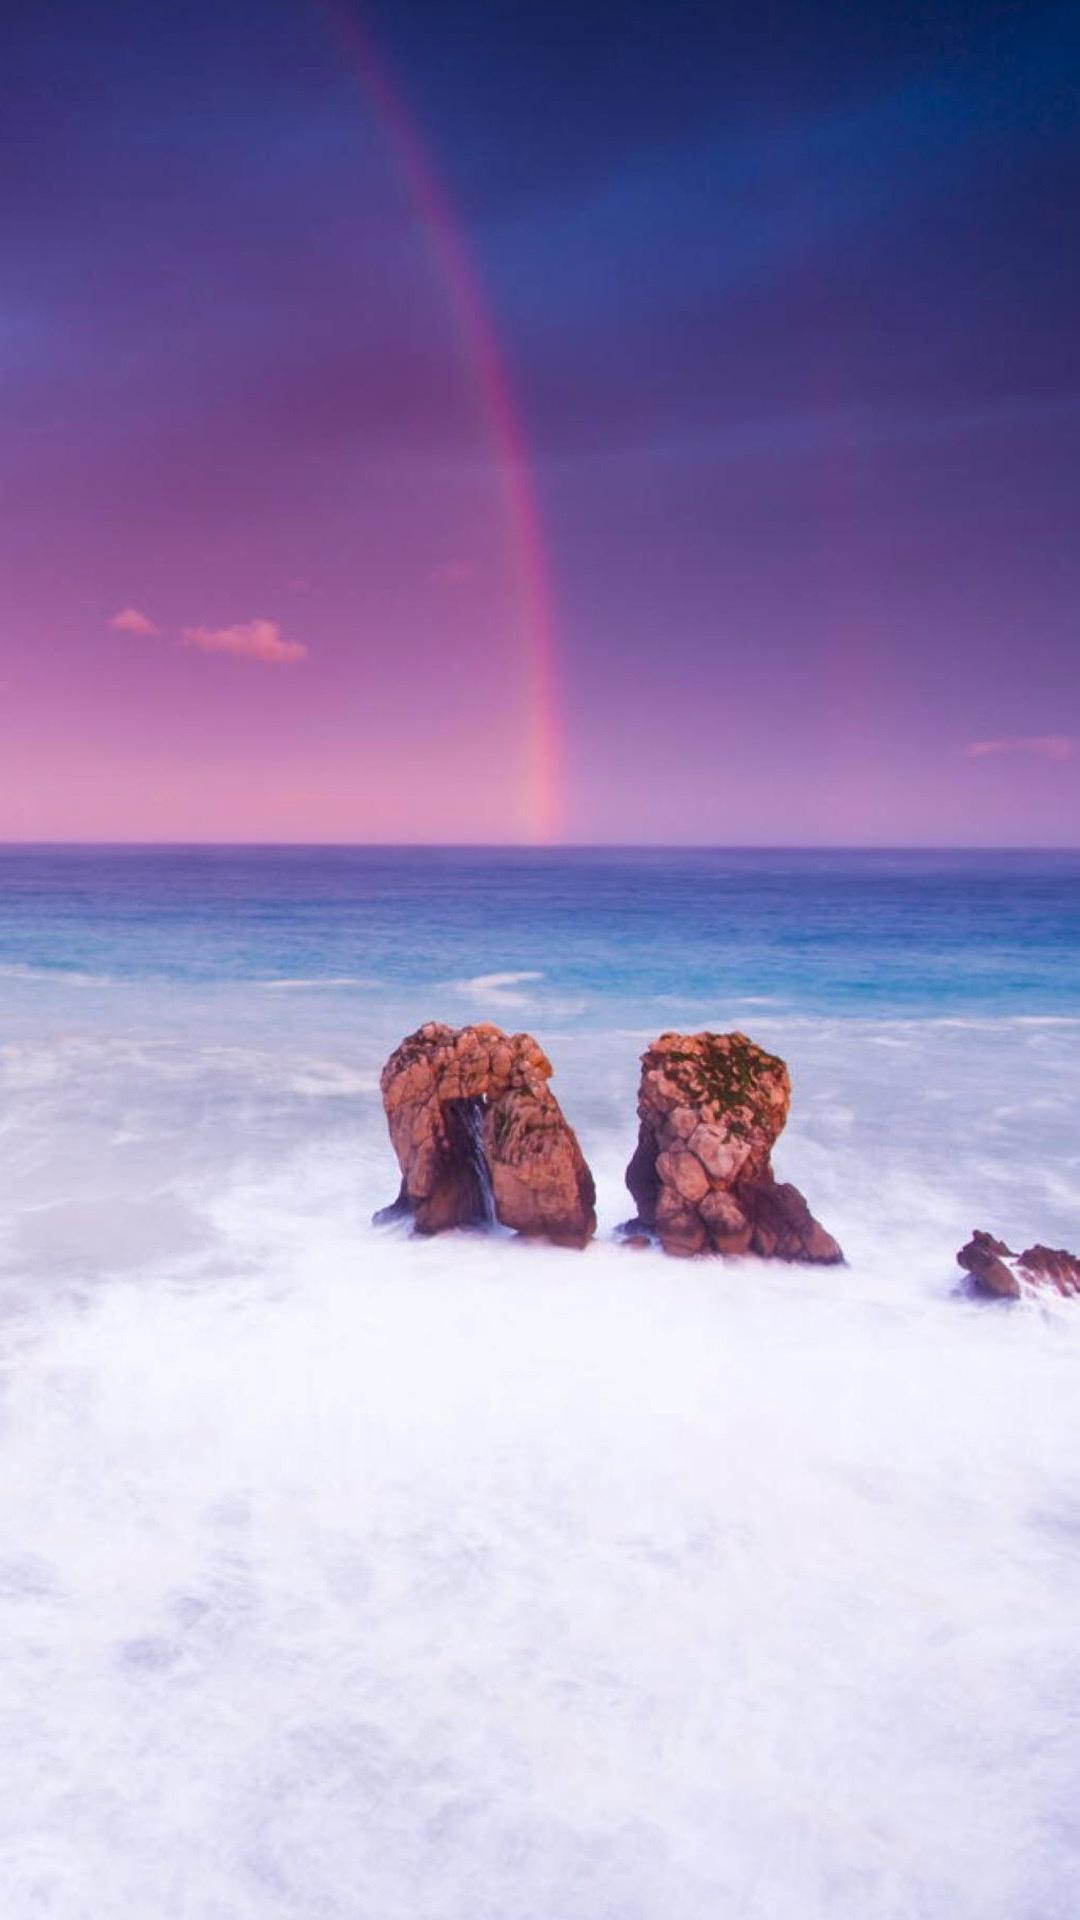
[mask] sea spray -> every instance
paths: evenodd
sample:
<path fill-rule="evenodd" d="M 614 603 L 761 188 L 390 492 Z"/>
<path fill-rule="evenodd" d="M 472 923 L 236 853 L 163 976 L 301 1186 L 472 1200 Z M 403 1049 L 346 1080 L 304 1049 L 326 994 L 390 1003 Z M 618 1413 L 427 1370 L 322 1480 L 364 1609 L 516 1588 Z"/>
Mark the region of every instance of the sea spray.
<path fill-rule="evenodd" d="M 546 1020 L 543 990 L 558 996 L 567 943 L 539 947 L 530 1013 L 597 1176 L 602 1237 L 581 1256 L 470 1233 L 426 1241 L 368 1226 L 394 1175 L 376 1079 L 389 1045 L 431 1011 L 425 984 L 393 977 L 364 995 L 254 993 L 243 980 L 164 979 L 120 933 L 97 964 L 118 982 L 108 993 L 22 979 L 0 1054 L 4 1504 L 0 1565 L 4 1666 L 0 1833 L 5 1915 L 80 1920 L 152 1915 L 239 1920 L 477 1920 L 548 1920 L 1075 1920 L 1080 1882 L 1076 1816 L 1080 1478 L 1074 1434 L 1080 1322 L 1074 1302 L 983 1309 L 955 1294 L 954 1249 L 985 1218 L 1015 1242 L 1076 1240 L 1080 1027 L 1070 1007 L 1033 1009 L 1021 983 L 996 1013 L 974 999 L 948 1023 L 898 1008 L 759 1007 L 752 1033 L 789 1062 L 796 1091 L 776 1170 L 812 1191 L 851 1264 L 823 1271 L 672 1261 L 603 1238 L 624 1215 L 639 1051 L 664 1024 L 667 963 L 658 932 L 655 994 L 604 983 L 598 950 L 588 1016 Z M 483 941 L 471 970 L 433 959 L 443 980 L 498 969 Z M 732 1024 L 722 991 L 694 1024 Z M 287 968 L 261 945 L 250 964 Z M 404 942 L 413 904 L 394 908 Z"/>

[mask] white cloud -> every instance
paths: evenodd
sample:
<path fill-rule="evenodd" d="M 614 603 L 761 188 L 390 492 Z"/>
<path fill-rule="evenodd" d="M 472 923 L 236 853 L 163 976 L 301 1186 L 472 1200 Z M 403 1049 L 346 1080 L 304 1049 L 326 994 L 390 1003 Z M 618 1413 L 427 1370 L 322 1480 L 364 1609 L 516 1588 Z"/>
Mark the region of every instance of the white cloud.
<path fill-rule="evenodd" d="M 265 619 L 254 619 L 229 627 L 214 629 L 203 627 L 186 628 L 182 635 L 183 643 L 205 651 L 227 653 L 255 662 L 275 665 L 294 664 L 307 657 L 308 649 L 304 643 L 282 640 L 278 623 Z"/>
<path fill-rule="evenodd" d="M 1060 761 L 1070 758 L 1074 752 L 1075 742 L 1071 736 L 1058 734 L 1038 736 L 1010 737 L 974 741 L 967 744 L 963 750 L 966 757 L 973 759 L 1004 755 L 1027 755 L 1038 758 Z"/>
<path fill-rule="evenodd" d="M 127 607 L 118 612 L 111 618 L 109 625 L 115 630 L 142 636 L 159 636 L 161 628 L 143 612 L 134 607 Z"/>

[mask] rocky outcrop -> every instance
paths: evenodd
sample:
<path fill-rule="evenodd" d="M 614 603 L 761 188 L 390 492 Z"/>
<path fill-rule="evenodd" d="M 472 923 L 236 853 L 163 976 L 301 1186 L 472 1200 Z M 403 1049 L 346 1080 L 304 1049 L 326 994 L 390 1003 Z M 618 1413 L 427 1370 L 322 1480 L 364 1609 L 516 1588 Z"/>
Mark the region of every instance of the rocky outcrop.
<path fill-rule="evenodd" d="M 987 1297 L 1017 1299 L 1035 1290 L 1054 1291 L 1066 1297 L 1080 1295 L 1080 1258 L 1063 1249 L 1053 1249 L 1037 1244 L 1019 1254 L 984 1231 L 976 1229 L 971 1239 L 957 1254 L 958 1263 L 970 1277 L 972 1290 Z"/>
<path fill-rule="evenodd" d="M 961 1268 L 969 1274 L 973 1291 L 990 1297 L 1003 1298 L 1019 1298 L 1021 1289 L 1018 1275 L 1011 1264 L 1016 1257 L 1005 1243 L 997 1240 L 984 1230 L 975 1230 L 970 1241 L 958 1251 L 957 1260 Z"/>
<path fill-rule="evenodd" d="M 550 1088 L 551 1065 L 535 1040 L 527 1034 L 510 1035 L 486 1022 L 458 1030 L 430 1022 L 403 1041 L 387 1061 L 380 1081 L 391 1138 L 403 1176 L 398 1201 L 383 1213 L 408 1213 L 423 1234 L 496 1221 L 524 1235 L 542 1237 L 563 1245 L 582 1247 L 595 1231 L 595 1185 L 575 1136 Z"/>
<path fill-rule="evenodd" d="M 774 1180 L 770 1155 L 788 1117 L 791 1091 L 787 1066 L 739 1033 L 705 1034 L 665 1033 L 644 1053 L 638 1103 L 639 1140 L 625 1178 L 638 1209 L 638 1219 L 626 1231 L 654 1230 L 666 1251 L 685 1256 L 709 1251 L 733 1256 L 750 1253 L 790 1261 L 837 1265 L 843 1257 L 838 1244 L 812 1216 L 797 1188 Z"/>

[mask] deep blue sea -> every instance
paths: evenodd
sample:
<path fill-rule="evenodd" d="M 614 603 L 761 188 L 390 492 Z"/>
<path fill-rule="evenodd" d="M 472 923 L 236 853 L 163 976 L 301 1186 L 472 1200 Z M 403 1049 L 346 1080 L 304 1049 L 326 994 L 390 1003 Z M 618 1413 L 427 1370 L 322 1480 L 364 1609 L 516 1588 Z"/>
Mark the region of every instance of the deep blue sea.
<path fill-rule="evenodd" d="M 0 1322 L 5 1496 L 0 1506 L 0 1880 L 4 1920 L 547 1920 L 1075 1920 L 1079 1912 L 1080 1310 L 1062 1301 L 983 1309 L 956 1293 L 955 1250 L 977 1224 L 1014 1241 L 1080 1245 L 1080 854 L 25 848 L 0 850 Z M 370 1224 L 398 1183 L 377 1092 L 380 1066 L 400 1037 L 428 1017 L 534 1031 L 598 1180 L 599 1239 L 582 1256 L 471 1234 L 424 1242 Z M 794 1107 L 775 1159 L 846 1248 L 843 1270 L 677 1261 L 619 1247 L 640 1051 L 659 1030 L 738 1027 L 786 1057 Z"/>

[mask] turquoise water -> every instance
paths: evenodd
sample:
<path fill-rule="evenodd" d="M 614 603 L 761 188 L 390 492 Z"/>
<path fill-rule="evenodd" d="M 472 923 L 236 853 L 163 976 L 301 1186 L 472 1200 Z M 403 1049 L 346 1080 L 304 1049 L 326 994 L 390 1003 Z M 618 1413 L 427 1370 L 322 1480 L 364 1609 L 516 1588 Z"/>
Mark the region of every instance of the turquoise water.
<path fill-rule="evenodd" d="M 25 850 L 0 852 L 0 1324 L 5 1495 L 0 1516 L 0 1881 L 12 1920 L 696 1920 L 1073 1920 L 1080 1909 L 1077 1403 L 1080 1311 L 1063 1301 L 984 1310 L 956 1294 L 955 1250 L 977 1224 L 1017 1241 L 1080 1242 L 1080 858 L 1071 855 Z M 425 1017 L 493 1020 L 538 1034 L 598 1182 L 599 1238 L 582 1256 L 469 1234 L 422 1243 L 370 1223 L 398 1185 L 377 1091 L 382 1060 Z M 840 1271 L 679 1262 L 618 1247 L 640 1051 L 661 1028 L 735 1025 L 788 1059 L 795 1103 L 775 1157 L 849 1255 Z"/>
<path fill-rule="evenodd" d="M 1070 853 L 1006 854 L 320 849 L 26 850 L 0 852 L 0 965 L 57 973 L 196 983 L 363 977 L 370 990 L 435 987 L 445 978 L 540 968 L 554 992 L 597 993 L 642 1004 L 664 994 L 775 994 L 804 1009 L 947 1011 L 952 1008 L 1056 1012 L 1080 1009 L 1080 856 Z"/>

